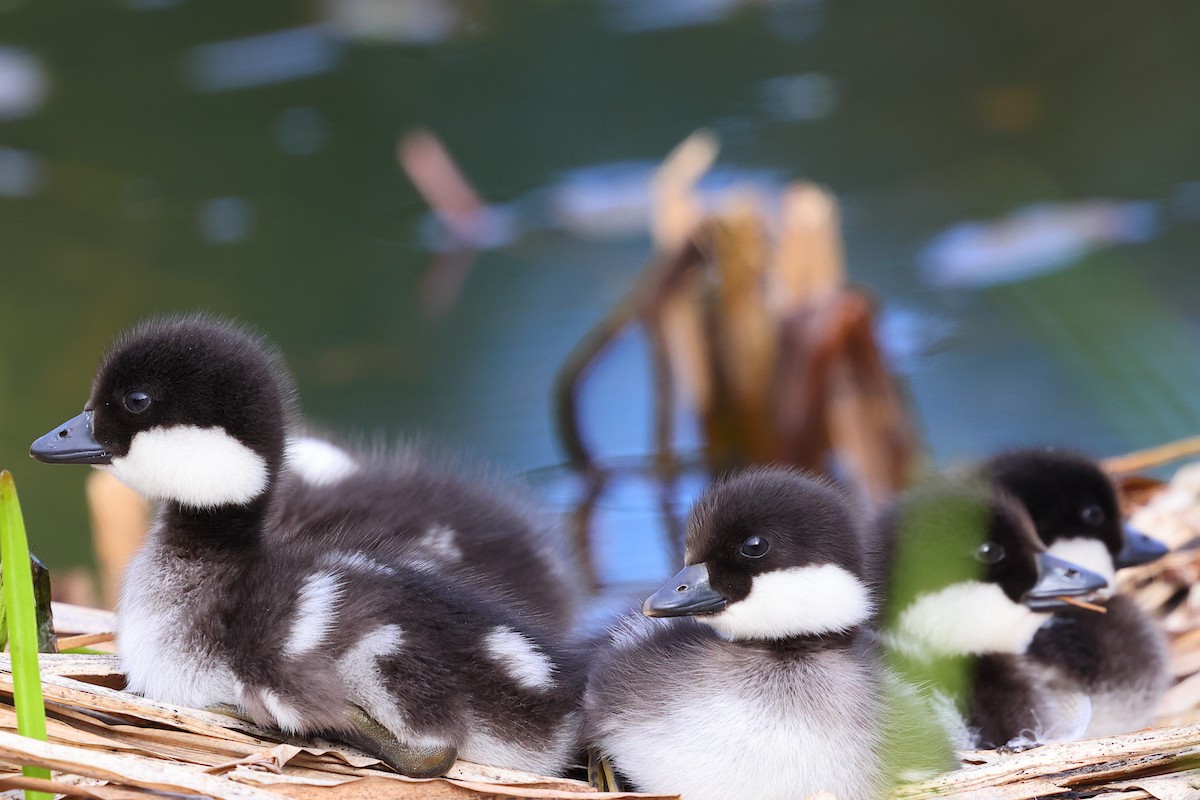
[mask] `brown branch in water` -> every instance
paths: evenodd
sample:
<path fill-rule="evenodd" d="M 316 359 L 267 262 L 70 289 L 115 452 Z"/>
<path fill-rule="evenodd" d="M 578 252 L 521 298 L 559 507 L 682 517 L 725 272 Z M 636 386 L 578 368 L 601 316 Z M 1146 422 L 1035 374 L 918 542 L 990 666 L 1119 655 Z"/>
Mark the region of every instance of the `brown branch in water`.
<path fill-rule="evenodd" d="M 636 321 L 654 314 L 684 276 L 705 259 L 705 236 L 699 233 L 669 257 L 654 260 L 643 272 L 629 292 L 584 337 L 569 355 L 556 376 L 554 392 L 554 408 L 557 432 L 570 464 L 575 467 L 590 470 L 595 468 L 594 459 L 581 431 L 578 410 L 578 396 L 581 384 L 589 368 L 623 331 Z"/>

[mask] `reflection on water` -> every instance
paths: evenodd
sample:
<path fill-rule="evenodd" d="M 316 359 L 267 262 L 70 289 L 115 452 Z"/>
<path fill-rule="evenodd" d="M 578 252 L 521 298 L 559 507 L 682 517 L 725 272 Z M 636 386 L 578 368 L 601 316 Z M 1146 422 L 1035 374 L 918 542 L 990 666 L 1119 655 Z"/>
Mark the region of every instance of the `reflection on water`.
<path fill-rule="evenodd" d="M 591 240 L 646 238 L 650 232 L 652 208 L 652 181 L 659 162 L 640 161 L 602 164 L 568 170 L 552 183 L 504 204 L 491 204 L 480 209 L 470 233 L 459 230 L 452 232 L 434 213 L 421 218 L 422 245 L 433 251 L 448 251 L 468 246 L 474 249 L 493 249 L 514 246 L 521 238 L 539 233 L 556 232 Z M 778 171 L 719 166 L 703 176 L 695 187 L 703 209 L 710 212 L 726 207 L 735 199 L 749 198 L 760 208 L 777 212 L 785 182 Z"/>
<path fill-rule="evenodd" d="M 33 437 L 80 408 L 102 347 L 119 331 L 150 312 L 202 308 L 243 318 L 268 332 L 289 356 L 309 416 L 332 429 L 422 433 L 522 471 L 559 462 L 547 405 L 554 372 L 576 341 L 625 290 L 651 251 L 646 230 L 650 169 L 676 142 L 699 127 L 719 130 L 725 147 L 707 190 L 716 203 L 733 185 L 750 185 L 768 207 L 784 182 L 802 176 L 829 186 L 843 203 L 850 274 L 880 297 L 890 351 L 903 365 L 932 453 L 944 462 L 1015 442 L 1056 441 L 1106 455 L 1194 433 L 1200 422 L 1200 359 L 1195 358 L 1200 286 L 1193 264 L 1200 237 L 1195 131 L 1200 129 L 1200 7 L 1157 8 L 1110 1 L 859 4 L 591 0 L 575 3 L 336 0 L 315 4 L 131 0 L 67 8 L 47 3 L 0 3 L 0 457 L 17 474 L 34 542 L 52 568 L 88 559 L 80 475 L 30 465 L 24 452 Z M 469 274 L 457 263 L 429 270 L 446 238 L 396 164 L 396 140 L 422 126 L 442 137 L 492 214 Z M 655 491 L 618 480 L 608 491 L 627 500 L 597 512 L 592 559 L 600 582 L 653 581 L 670 573 L 678 558 L 657 524 Z M 590 432 L 606 453 L 637 455 L 649 449 L 646 351 L 635 338 L 622 341 L 590 378 L 585 407 Z M 417 298 L 431 273 L 452 287 L 439 315 L 424 313 Z M 957 280 L 932 281 L 921 253 L 959 268 Z M 1115 198 L 1105 216 L 1089 198 Z"/>
<path fill-rule="evenodd" d="M 527 474 L 536 492 L 568 521 L 580 569 L 596 597 L 586 610 L 582 624 L 583 630 L 599 632 L 616 616 L 636 607 L 682 564 L 684 528 L 689 507 L 702 492 L 708 478 L 698 457 L 684 460 L 672 475 L 661 474 L 649 459 L 610 459 L 586 474 L 561 467 L 543 468 Z"/>

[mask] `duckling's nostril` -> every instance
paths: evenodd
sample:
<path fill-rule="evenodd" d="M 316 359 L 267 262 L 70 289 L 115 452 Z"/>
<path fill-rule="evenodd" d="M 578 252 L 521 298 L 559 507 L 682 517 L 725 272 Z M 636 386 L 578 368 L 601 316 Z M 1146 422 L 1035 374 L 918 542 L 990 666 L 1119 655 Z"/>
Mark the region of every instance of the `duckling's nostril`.
<path fill-rule="evenodd" d="M 684 584 L 676 586 L 675 591 L 680 593 L 685 592 L 689 589 L 688 585 Z"/>
<path fill-rule="evenodd" d="M 1081 576 L 1078 570 L 1073 568 L 1065 568 L 1064 573 L 1067 578 L 1075 579 Z"/>
<path fill-rule="evenodd" d="M 63 440 L 69 436 L 69 431 L 67 428 L 63 428 L 58 433 L 58 437 Z"/>

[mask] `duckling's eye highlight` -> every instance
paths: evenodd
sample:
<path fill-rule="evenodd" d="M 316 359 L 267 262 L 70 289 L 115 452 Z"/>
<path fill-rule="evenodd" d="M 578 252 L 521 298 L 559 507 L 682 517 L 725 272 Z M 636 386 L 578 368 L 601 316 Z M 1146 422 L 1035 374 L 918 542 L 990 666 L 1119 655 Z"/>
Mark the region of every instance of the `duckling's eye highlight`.
<path fill-rule="evenodd" d="M 976 560 L 987 565 L 994 565 L 1000 562 L 1005 556 L 1005 551 L 1002 545 L 991 541 L 981 544 L 975 553 Z"/>
<path fill-rule="evenodd" d="M 1081 515 L 1082 519 L 1086 524 L 1095 526 L 1104 523 L 1106 519 L 1105 511 L 1098 505 L 1089 505 L 1082 510 Z"/>
<path fill-rule="evenodd" d="M 761 558 L 770 550 L 770 543 L 765 539 L 759 536 L 752 536 L 745 540 L 742 545 L 740 551 L 743 556 L 750 558 Z"/>
<path fill-rule="evenodd" d="M 149 406 L 151 402 L 149 395 L 144 392 L 135 390 L 126 394 L 123 401 L 126 409 L 130 412 L 135 414 L 139 414 L 145 411 Z"/>

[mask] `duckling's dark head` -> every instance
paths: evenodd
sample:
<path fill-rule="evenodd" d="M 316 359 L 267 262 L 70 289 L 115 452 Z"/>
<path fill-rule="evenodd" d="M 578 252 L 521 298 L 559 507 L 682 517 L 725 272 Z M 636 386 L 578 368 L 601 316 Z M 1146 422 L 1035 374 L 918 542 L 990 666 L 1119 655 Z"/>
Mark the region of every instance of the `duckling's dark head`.
<path fill-rule="evenodd" d="M 1067 605 L 1061 598 L 1091 594 L 1106 587 L 1106 579 L 1049 554 L 1037 535 L 1025 510 L 1014 498 L 977 479 L 933 483 L 909 492 L 879 521 L 888 531 L 881 537 L 893 541 L 892 573 L 883 626 L 942 653 L 1022 652 L 1050 610 Z"/>
<path fill-rule="evenodd" d="M 870 592 L 862 576 L 861 535 L 848 502 L 838 491 L 822 481 L 784 468 L 767 468 L 750 471 L 713 486 L 694 507 L 689 520 L 684 570 L 645 603 L 643 612 L 652 616 L 694 615 L 730 639 L 780 639 L 850 630 L 869 618 L 873 610 Z"/>
<path fill-rule="evenodd" d="M 1096 462 L 1081 454 L 1051 449 L 1020 449 L 995 456 L 985 464 L 984 470 L 998 486 L 1018 499 L 1029 513 L 1038 535 L 1054 554 L 1112 579 L 1115 569 L 1149 562 L 1165 554 L 1167 550 L 1161 543 L 1124 525 L 1115 489 L 1108 477 Z"/>
<path fill-rule="evenodd" d="M 145 321 L 117 340 L 101 363 L 84 413 L 37 440 L 30 451 L 35 458 L 51 463 L 89 463 L 102 465 L 143 496 L 197 509 L 247 504 L 263 495 L 282 464 L 285 433 L 291 420 L 293 400 L 290 379 L 276 350 L 255 334 L 236 324 L 207 316 L 188 316 Z"/>

